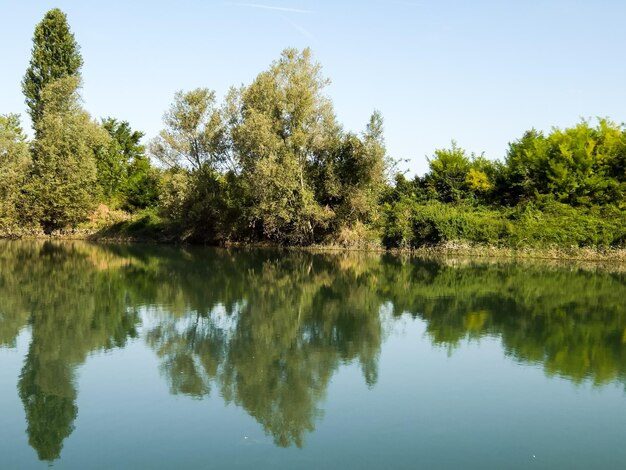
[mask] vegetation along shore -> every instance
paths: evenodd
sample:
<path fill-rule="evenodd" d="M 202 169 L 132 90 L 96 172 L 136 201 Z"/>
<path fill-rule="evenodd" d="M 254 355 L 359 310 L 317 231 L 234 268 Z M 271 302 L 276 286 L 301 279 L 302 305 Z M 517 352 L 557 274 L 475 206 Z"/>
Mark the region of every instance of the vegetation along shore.
<path fill-rule="evenodd" d="M 26 135 L 19 115 L 0 114 L 0 233 L 3 237 L 56 236 L 230 245 L 267 244 L 287 246 L 372 248 L 402 250 L 450 250 L 472 254 L 613 259 L 625 261 L 626 237 L 626 128 L 609 120 L 582 121 L 568 128 L 542 132 L 531 129 L 512 142 L 503 158 L 496 160 L 468 153 L 453 142 L 450 147 L 433 151 L 426 174 L 410 178 L 397 171 L 397 164 L 385 150 L 382 115 L 375 110 L 360 133 L 348 131 L 340 124 L 325 90 L 329 82 L 309 50 L 287 49 L 249 84 L 231 88 L 221 102 L 208 87 L 177 92 L 163 118 L 164 129 L 144 146 L 142 133 L 119 117 L 107 117 L 95 121 L 82 107 L 80 98 L 82 55 L 63 11 L 53 8 L 35 28 L 31 60 L 21 85 L 33 128 L 32 139 Z"/>

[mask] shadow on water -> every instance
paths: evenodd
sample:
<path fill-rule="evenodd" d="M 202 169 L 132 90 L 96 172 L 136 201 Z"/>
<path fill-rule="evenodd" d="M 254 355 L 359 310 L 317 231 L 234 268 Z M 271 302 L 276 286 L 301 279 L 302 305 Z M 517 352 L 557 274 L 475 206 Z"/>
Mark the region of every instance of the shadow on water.
<path fill-rule="evenodd" d="M 626 384 L 626 284 L 624 274 L 536 264 L 491 263 L 450 263 L 361 254 L 319 254 L 262 250 L 224 250 L 143 246 L 95 246 L 83 243 L 27 242 L 1 242 L 0 251 L 0 346 L 13 346 L 20 331 L 27 326 L 32 336 L 17 387 L 26 413 L 28 440 L 42 461 L 59 459 L 64 441 L 73 431 L 78 410 L 76 370 L 92 352 L 124 347 L 128 339 L 141 338 L 158 356 L 163 377 L 173 393 L 200 399 L 215 393 L 240 407 L 257 420 L 278 446 L 303 446 L 306 433 L 313 432 L 322 414 L 321 404 L 332 377 L 343 363 L 359 363 L 367 387 L 375 386 L 378 374 L 378 358 L 386 329 L 380 313 L 383 307 L 391 307 L 393 319 L 405 314 L 424 320 L 429 341 L 453 351 L 467 339 L 499 337 L 505 354 L 522 363 L 542 364 L 547 375 L 558 375 L 578 384 L 587 380 L 598 386 L 616 382 Z M 151 319 L 142 326 L 142 317 Z"/>

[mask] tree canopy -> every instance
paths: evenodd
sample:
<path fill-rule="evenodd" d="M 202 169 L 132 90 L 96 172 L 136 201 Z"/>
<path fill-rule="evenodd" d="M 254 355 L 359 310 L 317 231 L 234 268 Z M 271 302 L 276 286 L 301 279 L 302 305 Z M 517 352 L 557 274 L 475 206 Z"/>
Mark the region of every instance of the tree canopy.
<path fill-rule="evenodd" d="M 22 86 L 35 132 L 30 142 L 22 131 L 18 115 L 2 115 L 0 125 L 0 236 L 15 236 L 40 229 L 46 233 L 82 227 L 103 228 L 108 232 L 214 244 L 267 242 L 284 245 L 329 244 L 412 248 L 454 242 L 512 247 L 625 247 L 626 233 L 626 128 L 605 118 L 547 131 L 529 130 L 511 144 L 501 159 L 468 152 L 454 141 L 450 147 L 436 149 L 428 159 L 429 172 L 411 179 L 397 172 L 396 161 L 386 152 L 383 114 L 375 109 L 361 132 L 342 127 L 327 91 L 330 81 L 310 49 L 287 48 L 249 83 L 231 88 L 221 100 L 209 87 L 177 91 L 163 117 L 163 129 L 143 147 L 144 134 L 116 116 L 93 121 L 80 103 L 82 56 L 62 10 L 50 10 L 35 28 L 31 58 Z"/>
<path fill-rule="evenodd" d="M 47 85 L 56 80 L 69 76 L 80 76 L 80 72 L 83 62 L 79 47 L 69 26 L 66 15 L 60 9 L 56 8 L 47 12 L 42 21 L 36 26 L 33 38 L 33 45 L 30 63 L 22 82 L 22 88 L 34 127 L 42 116 L 43 110 L 43 99 L 42 92 Z"/>
<path fill-rule="evenodd" d="M 108 135 L 80 106 L 78 93 L 79 79 L 73 75 L 52 82 L 45 87 L 41 93 L 42 111 L 41 117 L 36 123 L 37 138 L 34 143 L 31 175 L 25 188 L 30 202 L 31 216 L 40 223 L 46 233 L 68 227 L 75 227 L 77 223 L 85 219 L 94 208 L 98 193 L 97 178 L 96 153 L 106 147 L 110 140 Z"/>
<path fill-rule="evenodd" d="M 0 115 L 0 231 L 8 232 L 19 229 L 22 198 L 22 189 L 25 185 L 30 163 L 30 157 L 26 135 L 22 131 L 19 115 L 12 114 L 8 115 Z"/>

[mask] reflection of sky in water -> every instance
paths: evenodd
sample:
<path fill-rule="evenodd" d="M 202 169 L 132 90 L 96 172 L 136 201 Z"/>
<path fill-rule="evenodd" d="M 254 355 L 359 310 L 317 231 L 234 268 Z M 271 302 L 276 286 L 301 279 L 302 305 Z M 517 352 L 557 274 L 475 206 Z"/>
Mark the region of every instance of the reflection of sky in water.
<path fill-rule="evenodd" d="M 145 331 L 155 328 L 164 322 L 173 322 L 177 332 L 182 333 L 197 321 L 198 312 L 194 311 L 186 311 L 185 314 L 173 319 L 171 313 L 163 306 L 154 306 L 142 306 L 139 310 L 141 318 L 142 329 Z M 234 306 L 233 312 L 229 313 L 221 303 L 212 308 L 209 316 L 203 319 L 203 321 L 210 321 L 211 325 L 220 330 L 228 337 L 232 336 L 237 324 L 239 317 L 239 312 L 246 306 L 246 301 L 244 300 Z"/>
<path fill-rule="evenodd" d="M 257 422 L 238 406 L 226 405 L 218 393 L 201 401 L 172 395 L 160 374 L 158 360 L 139 338 L 108 354 L 95 354 L 80 368 L 77 429 L 65 442 L 62 459 L 54 464 L 59 468 L 79 468 L 87 462 L 111 466 L 170 468 L 182 465 L 203 466 L 209 463 L 220 468 L 235 468 L 256 465 L 262 468 L 334 468 L 338 461 L 344 468 L 378 468 L 390 464 L 397 468 L 524 468 L 531 464 L 550 469 L 567 462 L 567 468 L 606 467 L 626 455 L 619 440 L 626 436 L 626 422 L 623 418 L 624 395 L 621 385 L 593 389 L 589 382 L 576 386 L 564 379 L 547 379 L 539 366 L 520 366 L 503 356 L 500 342 L 493 338 L 466 341 L 449 356 L 447 349 L 429 343 L 425 322 L 404 315 L 395 323 L 381 351 L 379 380 L 373 388 L 366 387 L 358 364 L 342 365 L 334 376 L 321 406 L 324 412 L 316 424 L 316 431 L 307 435 L 303 449 L 276 447 Z M 4 415 L 0 444 L 5 464 L 37 466 L 23 434 L 23 415 L 11 408 L 21 408 L 8 374 L 19 372 L 20 362 L 28 347 L 28 333 L 20 336 L 17 349 L 0 355 L 3 400 L 0 409 Z"/>
<path fill-rule="evenodd" d="M 67 256 L 55 251 L 60 279 L 83 279 L 82 290 L 36 294 L 38 284 L 55 285 L 46 270 L 21 273 L 30 280 L 14 279 L 21 287 L 0 292 L 7 319 L 27 319 L 15 295 L 23 290 L 41 311 L 20 328 L 14 347 L 0 347 L 0 461 L 9 468 L 41 467 L 25 433 L 28 399 L 20 400 L 16 384 L 51 394 L 49 367 L 65 361 L 74 373 L 59 377 L 74 386 L 77 418 L 64 421 L 71 428 L 55 466 L 59 468 L 138 467 L 295 468 L 525 468 L 531 464 L 540 468 L 616 468 L 626 459 L 624 398 L 623 305 L 624 276 L 567 269 L 514 266 L 474 267 L 470 264 L 386 263 L 374 257 L 356 262 L 331 256 L 287 255 L 266 265 L 241 252 L 217 259 L 214 251 L 193 251 L 181 265 L 173 249 L 131 248 L 132 263 L 116 263 L 110 252 L 92 247 L 87 250 L 99 270 L 93 271 L 79 252 Z M 102 349 L 108 337 L 125 337 L 125 344 Z M 53 423 L 35 421 L 33 429 L 54 432 Z M 159 273 L 166 268 L 174 281 L 164 282 Z M 34 373 L 22 379 L 25 361 Z M 211 266 L 221 278 L 205 277 Z M 30 408 L 31 421 L 43 415 Z M 244 276 L 235 267 L 248 263 Z M 118 304 L 116 288 L 127 301 Z M 10 285 L 13 270 L 4 273 Z M 85 274 L 71 274 L 78 266 Z"/>

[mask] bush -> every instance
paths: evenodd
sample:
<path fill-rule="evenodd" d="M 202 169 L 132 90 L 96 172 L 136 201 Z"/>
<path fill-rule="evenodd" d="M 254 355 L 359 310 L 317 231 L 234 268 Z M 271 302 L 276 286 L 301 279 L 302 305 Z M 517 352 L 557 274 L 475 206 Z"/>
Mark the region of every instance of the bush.
<path fill-rule="evenodd" d="M 559 247 L 623 247 L 626 240 L 626 212 L 610 206 L 586 208 L 576 208 L 550 200 L 535 204 L 531 203 L 513 208 L 492 208 L 471 206 L 467 204 L 455 205 L 432 202 L 423 204 L 405 198 L 383 205 L 382 240 L 385 246 L 392 248 L 431 246 L 455 241 L 515 248 L 524 246 L 538 248 Z"/>
<path fill-rule="evenodd" d="M 510 244 L 516 246 L 527 245 L 541 247 L 555 246 L 596 247 L 616 247 L 623 246 L 626 238 L 626 212 L 611 206 L 595 206 L 590 208 L 574 207 L 547 199 L 538 203 L 516 208 L 513 220 L 516 229 L 511 238 Z"/>

